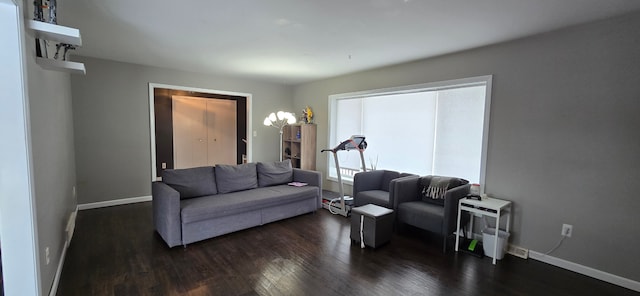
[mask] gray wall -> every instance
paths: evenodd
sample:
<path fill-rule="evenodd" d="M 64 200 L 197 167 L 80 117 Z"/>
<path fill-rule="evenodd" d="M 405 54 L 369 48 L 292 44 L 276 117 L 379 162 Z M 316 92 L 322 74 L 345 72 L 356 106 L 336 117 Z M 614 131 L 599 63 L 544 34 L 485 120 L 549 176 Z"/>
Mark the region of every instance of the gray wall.
<path fill-rule="evenodd" d="M 151 162 L 148 82 L 154 83 L 246 93 L 252 94 L 252 113 L 253 127 L 249 129 L 249 141 L 253 141 L 252 161 L 275 161 L 278 157 L 278 133 L 276 129 L 262 125 L 263 120 L 269 113 L 279 109 L 287 109 L 292 103 L 291 87 L 283 85 L 178 71 L 78 56 L 76 60 L 84 62 L 87 69 L 87 76 L 73 75 L 72 86 L 78 193 L 78 203 L 82 204 L 134 197 L 151 196 Z M 258 136 L 254 137 L 252 131 L 256 131 Z"/>
<path fill-rule="evenodd" d="M 35 191 L 37 228 L 42 294 L 47 295 L 51 288 L 61 257 L 66 238 L 66 227 L 69 216 L 75 210 L 77 202 L 72 193 L 76 178 L 74 151 L 73 114 L 72 115 L 70 74 L 60 72 L 44 70 L 35 63 L 35 46 L 32 38 L 27 35 L 27 58 L 28 90 L 30 117 L 31 140 L 33 167 L 33 182 Z M 45 247 L 50 249 L 50 262 L 47 266 L 45 258 Z"/>
<path fill-rule="evenodd" d="M 327 146 L 327 97 L 332 94 L 414 84 L 490 74 L 494 74 L 486 183 L 486 190 L 490 195 L 513 201 L 515 206 L 511 243 L 540 252 L 548 251 L 559 241 L 562 223 L 574 224 L 573 234 L 552 256 L 560 258 L 640 282 L 640 258 L 635 250 L 640 241 L 636 228 L 640 223 L 637 211 L 640 207 L 640 199 L 636 196 L 640 174 L 640 117 L 637 113 L 640 107 L 640 14 L 636 13 L 611 20 L 575 27 L 501 44 L 425 60 L 378 69 L 301 85 L 294 88 L 294 110 L 300 110 L 308 104 L 315 110 L 319 147 Z M 326 173 L 326 156 L 320 156 L 317 168 Z M 330 188 L 336 188 L 334 184 L 326 184 Z"/>

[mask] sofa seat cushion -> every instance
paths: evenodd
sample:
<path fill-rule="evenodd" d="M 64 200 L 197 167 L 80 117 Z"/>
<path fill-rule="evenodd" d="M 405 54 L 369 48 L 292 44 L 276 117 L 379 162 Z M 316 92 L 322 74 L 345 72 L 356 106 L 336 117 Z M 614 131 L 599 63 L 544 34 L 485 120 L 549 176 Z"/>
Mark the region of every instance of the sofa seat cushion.
<path fill-rule="evenodd" d="M 360 206 L 368 204 L 373 204 L 384 207 L 388 208 L 392 208 L 392 205 L 389 204 L 389 192 L 382 190 L 370 190 L 358 192 L 355 199 L 356 203 L 355 206 Z"/>
<path fill-rule="evenodd" d="M 398 221 L 415 226 L 419 228 L 439 233 L 442 228 L 442 221 L 444 221 L 444 207 L 430 203 L 419 201 L 415 201 L 400 203 L 397 210 Z"/>
<path fill-rule="evenodd" d="M 311 198 L 317 198 L 318 194 L 318 187 L 312 186 L 297 187 L 285 185 L 257 188 L 249 190 L 188 199 L 181 202 L 181 216 L 183 224 L 221 217 L 264 208 Z"/>

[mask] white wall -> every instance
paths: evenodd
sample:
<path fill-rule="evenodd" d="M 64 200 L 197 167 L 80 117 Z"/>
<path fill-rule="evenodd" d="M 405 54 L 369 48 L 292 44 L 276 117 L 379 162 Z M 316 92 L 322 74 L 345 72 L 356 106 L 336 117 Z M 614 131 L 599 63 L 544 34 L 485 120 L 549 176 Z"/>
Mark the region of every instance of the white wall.
<path fill-rule="evenodd" d="M 83 61 L 87 69 L 87 76 L 72 76 L 72 86 L 76 159 L 78 182 L 78 200 L 80 204 L 99 202 L 125 198 L 151 196 L 151 158 L 149 120 L 149 104 L 148 83 L 154 83 L 244 93 L 252 94 L 252 130 L 248 126 L 249 141 L 253 141 L 252 161 L 275 161 L 278 157 L 278 131 L 274 128 L 262 126 L 263 119 L 271 112 L 282 109 L 287 109 L 292 105 L 291 87 L 277 84 L 178 71 L 78 56 L 76 60 Z M 257 133 L 256 137 L 251 136 L 253 131 Z"/>
<path fill-rule="evenodd" d="M 55 71 L 43 70 L 35 62 L 35 47 L 30 37 L 27 42 L 27 56 L 31 136 L 33 167 L 33 178 L 36 201 L 40 265 L 43 294 L 48 294 L 60 261 L 66 239 L 66 227 L 70 214 L 76 209 L 77 201 L 72 192 L 76 182 L 74 149 L 73 115 L 71 105 L 71 93 L 70 74 Z M 50 261 L 47 265 L 44 250 L 48 247 L 50 251 Z"/>
<path fill-rule="evenodd" d="M 636 228 L 640 221 L 637 211 L 640 207 L 640 200 L 636 195 L 640 173 L 640 117 L 637 113 L 640 108 L 640 14 L 636 13 L 614 19 L 566 29 L 510 42 L 449 55 L 324 80 L 301 85 L 294 89 L 294 110 L 300 110 L 307 105 L 312 106 L 318 125 L 318 146 L 327 146 L 327 96 L 334 94 L 494 74 L 487 166 L 486 189 L 489 194 L 513 201 L 515 209 L 511 243 L 541 252 L 551 249 L 560 238 L 562 223 L 574 224 L 573 237 L 566 240 L 553 256 L 639 282 L 640 256 L 636 255 L 635 247 L 640 241 Z M 318 158 L 317 169 L 326 173 L 326 154 Z M 329 188 L 337 188 L 333 182 L 326 182 Z"/>
<path fill-rule="evenodd" d="M 37 236 L 35 218 L 30 147 L 28 116 L 28 96 L 26 86 L 24 38 L 21 5 L 8 0 L 0 0 L 0 57 L 0 88 L 2 92 L 0 96 L 0 136 L 3 140 L 0 150 L 0 210 L 2 220 L 0 230 L 1 240 L 4 295 L 39 295 L 40 288 L 37 252 Z"/>
<path fill-rule="evenodd" d="M 42 70 L 35 62 L 35 44 L 31 34 L 25 34 L 24 28 L 15 29 L 16 25 L 23 26 L 23 13 L 19 12 L 17 18 L 3 15 L 1 28 L 7 28 L 7 41 L 3 40 L 3 49 L 2 69 L 12 72 L 2 76 L 3 90 L 2 113 L 0 126 L 9 128 L 0 133 L 4 139 L 0 172 L 2 189 L 3 237 L 3 268 L 7 295 L 31 295 L 48 294 L 60 263 L 66 237 L 65 228 L 69 214 L 77 207 L 70 190 L 75 183 L 75 173 L 70 83 L 69 74 Z M 50 251 L 50 260 L 47 265 L 44 249 L 48 247 Z M 18 265 L 13 265 L 13 260 L 19 261 Z M 14 236 L 13 232 L 20 232 L 19 236 Z M 4 14 L 6 4 L 2 2 Z M 16 38 L 15 33 L 23 34 Z"/>

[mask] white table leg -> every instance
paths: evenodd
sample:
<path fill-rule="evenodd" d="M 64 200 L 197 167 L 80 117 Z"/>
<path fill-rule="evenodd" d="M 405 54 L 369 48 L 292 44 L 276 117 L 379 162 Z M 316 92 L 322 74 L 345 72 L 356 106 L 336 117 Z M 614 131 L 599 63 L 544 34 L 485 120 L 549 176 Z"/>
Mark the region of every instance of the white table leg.
<path fill-rule="evenodd" d="M 474 239 L 473 236 L 474 225 L 475 215 L 476 217 L 475 213 L 469 213 L 470 215 L 470 223 L 468 231 L 469 235 L 472 239 Z"/>
<path fill-rule="evenodd" d="M 510 205 L 508 209 L 507 217 L 506 232 L 509 232 L 510 230 L 510 224 L 512 208 L 511 205 Z"/>
<path fill-rule="evenodd" d="M 461 217 L 461 211 L 460 203 L 458 207 L 457 225 L 456 237 L 455 250 L 457 252 L 459 248 L 459 236 Z"/>
<path fill-rule="evenodd" d="M 501 212 L 499 208 L 497 212 L 497 213 L 495 229 L 494 248 L 493 257 L 493 262 L 492 262 L 495 266 L 497 259 L 498 242 L 499 230 L 499 224 Z"/>
<path fill-rule="evenodd" d="M 364 224 L 364 215 L 361 215 L 360 228 L 360 234 L 361 248 L 365 248 L 364 237 L 364 230 L 363 232 Z"/>

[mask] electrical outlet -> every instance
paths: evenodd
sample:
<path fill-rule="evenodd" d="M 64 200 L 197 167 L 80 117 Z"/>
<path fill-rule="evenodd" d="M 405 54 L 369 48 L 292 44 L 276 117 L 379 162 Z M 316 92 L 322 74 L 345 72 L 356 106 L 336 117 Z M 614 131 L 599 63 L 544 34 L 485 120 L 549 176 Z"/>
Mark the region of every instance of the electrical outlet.
<path fill-rule="evenodd" d="M 166 162 L 162 162 L 161 167 L 162 169 L 166 169 L 167 167 L 167 166 Z"/>
<path fill-rule="evenodd" d="M 50 261 L 50 252 L 49 247 L 46 247 L 45 250 L 45 255 L 46 265 L 49 265 Z"/>
<path fill-rule="evenodd" d="M 568 224 L 563 224 L 562 229 L 561 235 L 567 237 L 571 237 L 572 233 L 572 225 Z"/>

